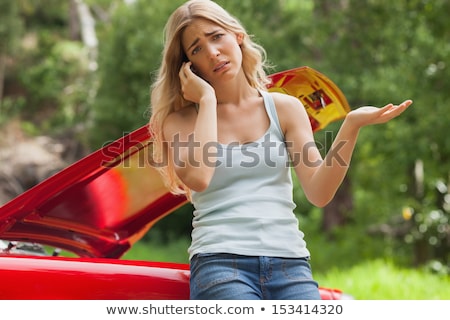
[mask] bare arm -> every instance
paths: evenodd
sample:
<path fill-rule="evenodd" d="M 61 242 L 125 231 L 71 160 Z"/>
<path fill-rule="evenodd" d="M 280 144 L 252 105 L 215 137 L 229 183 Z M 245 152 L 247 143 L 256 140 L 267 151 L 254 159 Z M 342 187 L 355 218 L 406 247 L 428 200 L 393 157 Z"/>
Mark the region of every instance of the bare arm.
<path fill-rule="evenodd" d="M 198 104 L 198 113 L 191 108 L 191 110 L 182 110 L 169 115 L 164 124 L 164 135 L 168 145 L 169 161 L 174 161 L 176 174 L 186 186 L 195 191 L 202 191 L 208 186 L 214 172 L 215 152 L 215 147 L 214 142 L 217 142 L 217 102 L 214 90 L 209 84 L 191 71 L 190 67 L 190 63 L 185 63 L 179 72 L 184 98 Z"/>
<path fill-rule="evenodd" d="M 331 201 L 342 182 L 348 170 L 360 128 L 364 126 L 375 124 L 384 123 L 400 115 L 413 101 L 408 100 L 397 106 L 390 104 L 382 108 L 370 107 L 361 107 L 350 112 L 345 119 L 325 158 L 323 158 L 316 146 L 307 114 L 300 102 L 290 99 L 286 99 L 286 105 L 276 109 L 281 111 L 281 120 L 284 125 L 286 141 L 288 142 L 288 148 L 292 158 L 295 171 L 298 177 L 306 196 L 311 203 L 319 207 L 323 207 Z"/>

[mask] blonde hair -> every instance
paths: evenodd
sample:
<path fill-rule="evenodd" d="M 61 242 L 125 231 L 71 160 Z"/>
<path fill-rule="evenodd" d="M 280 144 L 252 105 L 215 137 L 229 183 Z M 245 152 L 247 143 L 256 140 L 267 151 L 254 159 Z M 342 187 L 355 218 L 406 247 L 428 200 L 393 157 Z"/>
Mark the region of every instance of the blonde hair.
<path fill-rule="evenodd" d="M 160 172 L 167 187 L 174 194 L 185 194 L 190 200 L 190 191 L 176 175 L 174 165 L 168 158 L 168 147 L 163 136 L 163 125 L 167 115 L 193 103 L 183 98 L 179 76 L 179 71 L 186 58 L 182 45 L 182 33 L 195 19 L 206 19 L 231 32 L 243 35 L 243 41 L 241 45 L 243 59 L 242 67 L 247 80 L 251 86 L 260 90 L 265 90 L 270 82 L 263 68 L 267 67 L 266 60 L 266 53 L 263 47 L 254 42 L 238 20 L 212 0 L 189 0 L 173 12 L 164 28 L 164 46 L 161 65 L 159 69 L 157 78 L 151 87 L 151 116 L 149 122 L 149 130 L 153 140 L 152 153 L 154 163 L 158 164 L 157 168 Z"/>

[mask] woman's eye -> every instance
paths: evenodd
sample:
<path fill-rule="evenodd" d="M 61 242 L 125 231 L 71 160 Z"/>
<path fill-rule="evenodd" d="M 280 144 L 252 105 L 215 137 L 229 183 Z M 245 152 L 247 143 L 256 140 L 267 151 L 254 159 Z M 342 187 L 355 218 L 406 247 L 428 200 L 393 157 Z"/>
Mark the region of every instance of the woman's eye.
<path fill-rule="evenodd" d="M 193 55 L 197 54 L 200 50 L 200 47 L 197 47 L 192 50 L 192 55 Z"/>
<path fill-rule="evenodd" d="M 217 34 L 215 35 L 214 35 L 213 39 L 216 40 L 222 37 L 224 35 L 222 34 Z"/>

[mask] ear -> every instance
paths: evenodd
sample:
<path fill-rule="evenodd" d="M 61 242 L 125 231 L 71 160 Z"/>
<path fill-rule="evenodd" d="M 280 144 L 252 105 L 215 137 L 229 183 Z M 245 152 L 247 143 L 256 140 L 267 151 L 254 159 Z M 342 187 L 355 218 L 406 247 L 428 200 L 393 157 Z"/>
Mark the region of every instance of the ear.
<path fill-rule="evenodd" d="M 242 45 L 244 38 L 244 34 L 242 33 L 240 33 L 236 35 L 237 40 L 238 44 L 238 45 Z"/>

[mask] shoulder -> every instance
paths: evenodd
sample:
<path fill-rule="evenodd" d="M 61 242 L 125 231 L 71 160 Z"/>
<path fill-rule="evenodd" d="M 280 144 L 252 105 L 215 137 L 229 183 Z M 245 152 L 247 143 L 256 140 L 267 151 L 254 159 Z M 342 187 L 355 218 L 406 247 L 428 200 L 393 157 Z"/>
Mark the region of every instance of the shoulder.
<path fill-rule="evenodd" d="M 197 116 L 197 111 L 194 105 L 188 106 L 181 109 L 173 112 L 168 115 L 164 121 L 163 126 L 164 135 L 167 139 L 177 133 L 181 133 L 180 134 L 192 131 L 194 127 Z"/>
<path fill-rule="evenodd" d="M 277 113 L 282 129 L 285 133 L 291 127 L 305 124 L 310 126 L 308 116 L 306 110 L 304 106 L 299 99 L 291 95 L 278 92 L 270 92 L 275 104 Z"/>
<path fill-rule="evenodd" d="M 291 95 L 279 92 L 269 92 L 273 99 L 278 112 L 294 111 L 293 110 L 293 109 L 297 109 L 304 110 L 304 107 L 300 100 L 295 97 Z"/>

